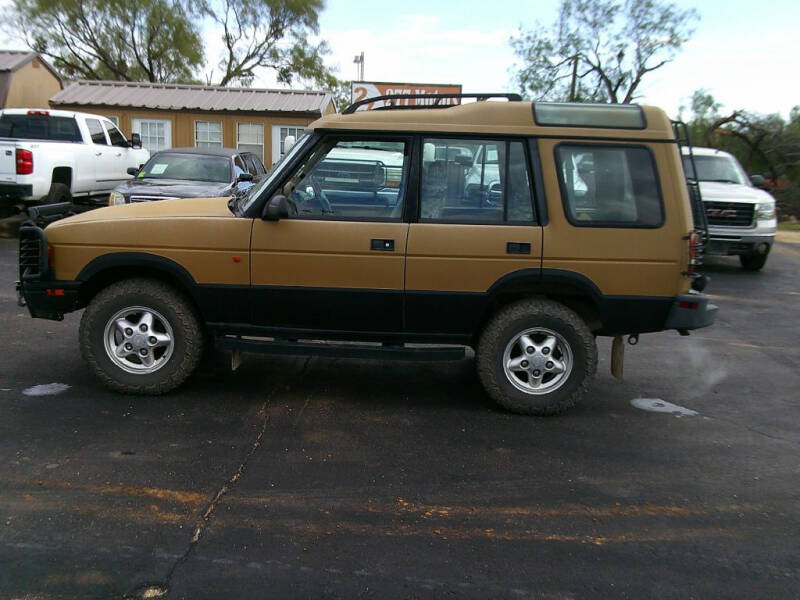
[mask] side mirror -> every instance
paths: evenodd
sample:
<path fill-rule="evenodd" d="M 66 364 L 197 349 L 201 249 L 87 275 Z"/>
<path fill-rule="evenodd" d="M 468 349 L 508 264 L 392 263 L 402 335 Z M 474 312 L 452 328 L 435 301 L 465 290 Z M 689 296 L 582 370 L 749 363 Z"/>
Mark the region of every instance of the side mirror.
<path fill-rule="evenodd" d="M 282 195 L 275 195 L 268 201 L 263 210 L 262 217 L 264 220 L 275 221 L 289 217 L 289 207 L 286 197 Z"/>
<path fill-rule="evenodd" d="M 252 174 L 247 172 L 243 172 L 238 175 L 236 181 L 239 182 L 252 182 L 254 178 Z"/>
<path fill-rule="evenodd" d="M 142 148 L 142 146 L 141 137 L 139 133 L 132 133 L 130 141 L 130 146 L 133 148 Z"/>
<path fill-rule="evenodd" d="M 135 177 L 137 176 L 140 170 L 139 168 L 135 167 L 128 167 L 127 170 L 127 174 L 128 174 Z"/>
<path fill-rule="evenodd" d="M 766 187 L 766 179 L 761 175 L 755 174 L 750 176 L 750 181 L 755 187 L 762 188 Z"/>

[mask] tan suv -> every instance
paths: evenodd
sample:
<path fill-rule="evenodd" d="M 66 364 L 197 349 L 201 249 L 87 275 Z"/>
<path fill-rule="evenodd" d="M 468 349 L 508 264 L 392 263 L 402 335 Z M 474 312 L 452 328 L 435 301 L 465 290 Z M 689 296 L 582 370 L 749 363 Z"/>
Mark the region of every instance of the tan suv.
<path fill-rule="evenodd" d="M 234 198 L 186 199 L 104 208 L 61 220 L 43 229 L 30 222 L 20 234 L 20 293 L 33 317 L 55 319 L 85 306 L 80 328 L 80 347 L 88 365 L 106 385 L 121 392 L 159 394 L 175 388 L 191 375 L 208 343 L 234 351 L 380 358 L 454 360 L 464 356 L 465 347 L 475 348 L 478 373 L 489 395 L 510 411 L 550 415 L 572 406 L 586 390 L 597 368 L 596 335 L 614 336 L 617 351 L 622 336 L 674 329 L 684 332 L 712 324 L 717 309 L 692 288 L 697 240 L 679 149 L 670 121 L 660 109 L 645 106 L 530 103 L 508 94 L 508 102 L 482 101 L 454 106 L 357 111 L 358 106 L 316 121 L 260 183 Z"/>

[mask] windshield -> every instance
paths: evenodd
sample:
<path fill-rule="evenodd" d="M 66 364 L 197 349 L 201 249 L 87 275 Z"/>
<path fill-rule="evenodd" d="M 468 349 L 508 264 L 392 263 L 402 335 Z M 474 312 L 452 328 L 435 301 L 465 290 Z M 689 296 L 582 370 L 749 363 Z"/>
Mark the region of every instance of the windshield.
<path fill-rule="evenodd" d="M 201 181 L 220 183 L 229 183 L 233 180 L 230 158 L 222 156 L 211 156 L 195 154 L 165 153 L 159 153 L 151 158 L 137 174 L 137 179 L 163 179 Z"/>
<path fill-rule="evenodd" d="M 723 155 L 711 156 L 694 155 L 694 160 L 698 173 L 699 177 L 693 177 L 692 165 L 688 156 L 683 156 L 684 168 L 687 178 L 703 181 L 721 182 L 748 185 L 750 183 L 736 160 L 731 157 Z"/>
<path fill-rule="evenodd" d="M 291 161 L 291 159 L 302 151 L 308 144 L 311 137 L 310 133 L 304 133 L 296 142 L 287 153 L 276 162 L 264 178 L 257 184 L 247 189 L 242 196 L 244 203 L 241 207 L 241 211 L 247 211 L 259 196 L 262 190 L 270 186 L 275 179 L 277 175 L 282 169 L 281 167 Z"/>

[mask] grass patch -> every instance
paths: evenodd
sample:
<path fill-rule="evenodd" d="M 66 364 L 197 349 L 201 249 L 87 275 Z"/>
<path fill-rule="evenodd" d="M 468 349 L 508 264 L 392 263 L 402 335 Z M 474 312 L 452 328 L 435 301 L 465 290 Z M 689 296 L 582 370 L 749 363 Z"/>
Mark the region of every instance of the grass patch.
<path fill-rule="evenodd" d="M 800 223 L 783 222 L 778 224 L 778 229 L 782 231 L 800 231 Z"/>

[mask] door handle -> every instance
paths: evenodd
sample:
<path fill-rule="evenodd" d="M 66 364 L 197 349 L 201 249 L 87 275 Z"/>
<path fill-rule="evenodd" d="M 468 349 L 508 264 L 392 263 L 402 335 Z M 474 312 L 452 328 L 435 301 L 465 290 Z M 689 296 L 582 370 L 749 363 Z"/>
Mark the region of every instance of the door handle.
<path fill-rule="evenodd" d="M 122 155 L 121 151 L 120 153 L 119 151 L 116 155 L 117 157 L 121 157 Z"/>
<path fill-rule="evenodd" d="M 394 251 L 395 247 L 393 239 L 371 239 L 371 250 L 376 251 Z"/>
<path fill-rule="evenodd" d="M 95 156 L 102 156 L 102 152 L 97 152 L 96 151 Z"/>
<path fill-rule="evenodd" d="M 524 242 L 507 242 L 507 254 L 531 254 L 531 244 Z"/>

